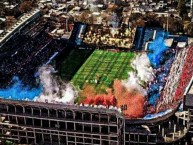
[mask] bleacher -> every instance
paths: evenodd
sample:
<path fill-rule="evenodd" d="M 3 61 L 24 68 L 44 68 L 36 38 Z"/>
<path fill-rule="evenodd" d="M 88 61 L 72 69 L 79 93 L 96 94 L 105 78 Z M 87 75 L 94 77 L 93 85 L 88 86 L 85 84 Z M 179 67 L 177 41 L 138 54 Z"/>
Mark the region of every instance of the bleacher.
<path fill-rule="evenodd" d="M 14 76 L 19 76 L 19 77 L 24 83 L 29 84 L 29 86 L 33 85 L 36 81 L 35 77 L 34 79 L 34 74 L 36 70 L 37 72 L 37 67 L 48 62 L 53 55 L 54 54 L 61 51 L 61 49 L 65 48 L 65 41 L 53 40 L 51 36 L 46 33 L 44 29 L 47 25 L 48 24 L 43 22 L 45 21 L 40 21 L 36 24 L 33 24 L 29 25 L 22 30 L 23 31 L 19 33 L 13 37 L 9 39 L 9 43 L 6 43 L 1 47 L 0 52 L 0 62 L 1 60 L 0 67 L 0 71 L 1 79 L 4 78 L 1 82 L 0 85 L 2 88 L 7 87 L 10 83 L 10 79 Z"/>
<path fill-rule="evenodd" d="M 5 34 L 0 36 L 0 48 L 9 40 L 18 32 L 22 30 L 25 26 L 35 19 L 40 16 L 40 10 L 36 9 L 32 11 L 31 12 L 24 15 L 17 21 L 17 23 L 5 31 Z"/>
<path fill-rule="evenodd" d="M 135 37 L 133 43 L 133 49 L 140 50 L 142 49 L 143 33 L 144 34 L 145 29 L 142 27 L 138 27 L 136 30 Z"/>
<path fill-rule="evenodd" d="M 74 28 L 72 32 L 69 40 L 73 43 L 75 43 L 77 45 L 81 45 L 83 40 L 83 37 L 85 33 L 87 25 L 82 23 L 77 22 L 77 23 L 74 24 Z"/>
<path fill-rule="evenodd" d="M 136 50 L 143 50 L 147 51 L 148 45 L 150 43 L 154 40 L 161 36 L 164 38 L 164 33 L 162 32 L 164 32 L 162 28 L 154 28 L 142 27 L 138 27 L 136 30 L 135 37 L 133 43 L 133 49 Z"/>
<path fill-rule="evenodd" d="M 182 73 L 181 73 L 177 88 L 175 93 L 174 100 L 180 100 L 182 99 L 185 92 L 185 90 L 189 83 L 191 78 L 193 75 L 193 54 L 192 56 L 193 52 L 193 46 L 189 46 L 189 47 L 185 60 L 182 70 Z"/>

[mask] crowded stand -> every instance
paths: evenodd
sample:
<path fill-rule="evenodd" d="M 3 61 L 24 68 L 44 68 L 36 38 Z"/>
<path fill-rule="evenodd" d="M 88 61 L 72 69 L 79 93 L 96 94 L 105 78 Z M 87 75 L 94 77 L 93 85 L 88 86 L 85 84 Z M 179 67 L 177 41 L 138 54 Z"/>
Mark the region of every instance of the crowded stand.
<path fill-rule="evenodd" d="M 1 36 L 0 37 L 0 48 L 9 40 L 13 38 L 18 32 L 18 31 L 22 31 L 21 30 L 32 22 L 33 22 L 40 17 L 40 10 L 36 9 L 35 9 L 30 12 L 30 13 L 22 15 L 16 23 L 16 24 L 11 27 L 7 29 L 5 35 Z"/>
<path fill-rule="evenodd" d="M 25 63 L 32 53 L 39 50 L 39 48 L 41 48 L 43 44 L 48 42 L 49 37 L 43 32 L 38 35 L 38 39 L 32 39 L 27 36 L 18 36 L 16 40 L 14 40 L 13 38 L 13 44 L 15 44 L 15 45 L 12 45 L 12 43 L 5 45 L 3 49 L 9 54 L 9 58 L 7 55 L 6 57 L 7 59 L 3 61 L 1 65 L 8 64 L 13 65 L 9 67 L 9 66 L 6 67 L 6 71 L 8 71 L 8 73 L 11 73 L 11 69 L 12 71 L 15 66 L 16 68 L 18 67 L 23 63 Z M 16 44 L 14 43 L 16 41 Z"/>
<path fill-rule="evenodd" d="M 53 54 L 55 51 L 59 51 L 61 47 L 61 42 L 57 43 L 56 40 L 53 41 L 52 37 L 48 35 L 46 31 L 44 29 L 46 28 L 47 24 L 41 21 L 35 25 L 31 25 L 23 30 L 22 33 L 10 39 L 9 43 L 7 43 L 1 48 L 0 53 L 1 57 L 0 59 L 1 63 L 0 65 L 1 71 L 1 75 L 4 76 L 14 76 L 18 75 L 21 77 L 26 78 L 32 76 L 30 77 L 34 79 L 29 79 L 29 84 L 31 82 L 35 83 L 34 74 L 36 70 L 37 72 L 37 66 L 39 66 L 46 62 Z M 7 83 L 3 82 L 0 85 L 5 87 Z M 21 72 L 22 75 L 19 75 Z"/>
<path fill-rule="evenodd" d="M 182 73 L 179 80 L 176 92 L 175 93 L 175 97 L 173 99 L 174 101 L 179 100 L 181 100 L 183 98 L 186 87 L 186 85 L 187 87 L 189 83 L 191 78 L 192 78 L 193 72 L 193 58 L 192 56 L 193 52 L 193 48 L 191 45 L 188 50 L 187 55 L 185 59 L 185 62 L 182 69 Z"/>
<path fill-rule="evenodd" d="M 187 53 L 186 48 L 181 48 L 178 46 L 185 46 L 187 43 L 187 37 L 180 36 L 180 37 L 170 35 L 161 28 L 137 28 L 136 33 L 139 33 L 139 30 L 144 32 L 143 34 L 138 42 L 141 48 L 138 50 L 143 50 L 146 43 L 148 43 L 146 50 L 146 52 L 136 54 L 134 58 L 130 60 L 130 63 L 134 72 L 130 70 L 128 72 L 128 79 L 124 80 L 119 79 L 119 80 L 113 82 L 109 82 L 109 84 L 113 84 L 113 88 L 109 88 L 115 92 L 103 94 L 98 93 L 93 97 L 86 94 L 82 96 L 87 96 L 87 99 L 81 103 L 85 104 L 94 105 L 104 105 L 104 107 L 107 101 L 111 102 L 112 101 L 104 99 L 107 97 L 115 99 L 117 103 L 116 106 L 120 107 L 125 115 L 129 118 L 133 118 L 144 117 L 145 120 L 156 118 L 156 113 L 161 112 L 157 117 L 166 114 L 177 107 L 176 105 L 171 105 L 167 107 L 163 108 L 162 106 L 160 109 L 160 103 L 163 102 L 162 99 L 163 95 L 169 87 L 168 84 L 170 76 L 174 75 L 173 70 L 174 67 L 180 67 L 184 65 L 179 59 L 185 54 Z M 94 73 L 98 73 L 101 81 L 107 80 L 108 74 L 112 76 L 114 71 L 115 75 L 117 70 L 113 68 L 112 72 L 106 72 L 104 76 L 99 74 L 101 71 L 99 66 L 107 66 L 101 61 L 106 57 L 112 52 L 103 52 L 98 52 L 102 56 L 95 56 L 95 55 L 88 59 L 90 62 L 85 62 L 84 67 L 79 70 L 81 70 L 74 78 L 73 82 L 79 89 L 83 88 L 83 92 L 87 91 L 88 87 L 84 87 L 84 82 L 81 82 L 85 79 L 85 84 L 88 85 L 89 84 L 94 86 L 98 89 L 101 84 L 97 81 L 96 76 L 93 83 L 92 78 Z M 165 103 L 162 104 L 165 105 L 170 102 L 170 98 L 174 98 L 175 86 L 172 85 L 171 94 L 166 95 Z M 94 65 L 92 61 L 92 57 L 99 60 L 101 60 Z M 167 39 L 173 39 L 172 44 L 168 45 L 166 42 Z M 84 71 L 89 70 L 97 71 L 95 72 L 91 72 L 91 76 Z M 84 77 L 76 83 L 77 76 L 81 77 Z M 89 68 L 89 67 L 97 64 L 98 68 Z M 118 96 L 116 92 L 118 86 L 119 90 Z M 177 75 L 178 79 L 183 71 Z M 138 101 L 138 108 L 134 105 Z M 120 51 L 115 53 L 120 53 L 119 56 L 123 55 Z M 107 69 L 101 67 L 103 71 Z M 107 105 L 115 105 L 114 103 L 110 104 Z M 178 45 L 173 45 L 174 42 Z M 127 91 L 123 92 L 125 88 Z M 106 58 L 107 59 L 109 60 L 111 58 Z M 169 70 L 172 69 L 172 72 Z M 88 81 L 86 78 L 89 78 Z M 111 60 L 114 61 L 114 59 Z M 108 66 L 112 64 L 107 65 Z M 124 74 L 121 75 L 124 76 Z"/>
<path fill-rule="evenodd" d="M 126 28 L 111 28 L 98 25 L 90 25 L 92 26 L 88 26 L 88 29 L 85 35 L 83 42 L 89 45 L 90 44 L 94 44 L 101 47 L 101 45 L 104 46 L 108 46 L 120 48 L 129 49 L 132 47 L 133 39 L 136 29 L 130 30 L 132 29 Z"/>
<path fill-rule="evenodd" d="M 19 79 L 14 79 L 16 81 L 12 81 L 13 87 L 17 88 L 17 85 L 21 86 L 21 82 L 25 86 L 31 87 L 36 93 L 27 89 L 23 96 L 20 96 L 19 100 L 24 99 L 34 100 L 46 102 L 53 102 L 55 99 L 59 102 L 66 104 L 74 102 L 77 94 L 75 92 L 80 90 L 84 92 L 85 84 L 90 84 L 95 86 L 96 91 L 95 95 L 91 96 L 83 94 L 84 98 L 78 99 L 82 101 L 75 103 L 90 105 L 116 106 L 121 109 L 125 116 L 129 118 L 144 118 L 146 120 L 155 118 L 154 114 L 157 112 L 159 117 L 171 111 L 161 109 L 157 109 L 160 104 L 165 87 L 168 83 L 168 79 L 171 75 L 170 68 L 173 68 L 173 64 L 179 65 L 176 59 L 182 51 L 172 45 L 170 46 L 166 45 L 165 40 L 172 37 L 162 29 L 150 28 L 137 28 L 136 33 L 142 32 L 143 34 L 139 39 L 139 41 L 135 40 L 134 41 L 137 51 L 131 52 L 126 52 L 106 50 L 95 51 L 91 54 L 92 58 L 88 58 L 88 63 L 82 65 L 80 70 L 90 70 L 90 73 L 83 71 L 84 76 L 78 71 L 71 80 L 77 90 L 75 91 L 71 84 L 61 83 L 51 75 L 56 71 L 51 67 L 42 68 L 49 73 L 47 78 L 43 76 L 44 72 L 41 71 L 42 74 L 38 74 L 38 68 L 51 62 L 54 57 L 64 50 L 65 42 L 66 41 L 53 39 L 46 31 L 46 23 L 40 23 L 27 28 L 25 32 L 10 40 L 10 43 L 6 43 L 0 52 L 2 56 L 1 59 L 2 62 L 0 67 L 2 75 L 9 75 L 13 77 L 18 76 Z M 82 42 L 90 44 L 85 40 L 91 38 L 91 36 L 87 37 L 91 30 L 91 26 L 85 35 L 86 25 L 82 24 L 79 27 L 75 28 L 69 41 L 74 42 L 79 46 Z M 0 90 L 0 94 L 7 94 L 5 98 L 9 98 L 14 89 L 10 88 L 12 90 Z M 124 30 L 122 37 L 124 38 L 129 36 L 131 32 Z M 176 42 L 186 41 L 181 39 L 178 40 L 175 36 L 174 41 Z M 114 90 L 111 92 L 105 92 L 109 89 Z M 24 97 L 28 93 L 30 94 L 28 98 Z M 139 103 L 138 107 L 135 107 L 135 103 Z M 48 86 L 52 91 L 50 92 L 46 86 Z M 116 38 L 116 32 L 112 37 Z M 139 51 L 144 50 L 145 45 L 147 51 Z M 39 80 L 44 82 L 40 85 Z M 78 48 L 73 46 L 73 50 Z M 53 84 L 48 84 L 48 82 L 53 82 Z M 47 89 L 49 96 L 45 91 Z M 65 96 L 56 96 L 62 94 Z M 113 43 L 112 46 L 117 47 Z M 98 67 L 92 64 L 95 63 Z M 80 75 L 83 77 L 79 79 Z M 172 107 L 166 109 L 173 109 Z M 161 111 L 165 113 L 158 113 Z M 69 95 L 70 97 L 64 98 Z M 103 33 L 97 31 L 97 33 Z"/>

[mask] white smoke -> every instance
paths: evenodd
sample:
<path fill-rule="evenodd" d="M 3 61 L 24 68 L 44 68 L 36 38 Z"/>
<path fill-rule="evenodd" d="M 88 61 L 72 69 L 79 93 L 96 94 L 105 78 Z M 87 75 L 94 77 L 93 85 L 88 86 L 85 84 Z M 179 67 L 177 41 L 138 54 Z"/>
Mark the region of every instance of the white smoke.
<path fill-rule="evenodd" d="M 59 80 L 55 75 L 54 77 L 54 73 L 56 73 L 55 69 L 52 66 L 48 65 L 46 66 L 44 66 L 40 67 L 38 71 L 39 75 L 40 81 L 43 87 L 43 92 L 37 99 L 36 97 L 36 101 L 42 102 L 55 103 L 59 103 L 70 104 L 74 104 L 74 101 L 77 95 L 77 94 L 75 91 L 73 86 L 69 83 L 61 82 L 63 81 Z"/>
<path fill-rule="evenodd" d="M 137 71 L 137 77 L 142 81 L 147 82 L 145 83 L 152 81 L 153 81 L 155 76 L 153 72 L 153 68 L 151 67 L 149 59 L 147 55 L 148 54 L 142 53 L 144 54 L 137 55 L 135 59 L 132 63 L 132 67 Z"/>
<path fill-rule="evenodd" d="M 132 72 L 129 72 L 128 75 L 129 75 L 127 80 L 123 80 L 122 83 L 124 87 L 128 90 L 137 90 L 138 91 L 145 96 L 147 95 L 147 92 L 140 84 L 139 78 L 137 77 L 136 73 Z"/>
<path fill-rule="evenodd" d="M 40 80 L 42 85 L 43 85 L 43 91 L 44 95 L 50 96 L 51 95 L 55 98 L 57 95 L 59 91 L 59 85 L 57 81 L 54 77 L 54 73 L 56 72 L 53 67 L 49 66 L 42 66 L 44 67 L 40 67 L 38 71 Z"/>
<path fill-rule="evenodd" d="M 136 56 L 134 60 L 132 62 L 132 66 L 135 71 L 136 72 L 129 72 L 128 74 L 128 78 L 127 80 L 123 80 L 122 83 L 127 89 L 128 90 L 136 90 L 138 91 L 145 96 L 147 95 L 147 90 L 143 87 L 146 87 L 142 85 L 144 85 L 143 82 L 147 83 L 153 81 L 155 76 L 153 70 L 153 69 L 150 64 L 150 62 L 148 58 L 147 54 L 143 53 L 145 54 L 140 54 Z"/>
<path fill-rule="evenodd" d="M 67 104 L 74 104 L 74 100 L 76 96 L 76 93 L 73 87 L 69 82 L 67 85 L 66 83 L 66 89 L 62 89 L 61 92 L 61 93 L 63 97 L 56 101 L 60 102 L 63 102 Z"/>

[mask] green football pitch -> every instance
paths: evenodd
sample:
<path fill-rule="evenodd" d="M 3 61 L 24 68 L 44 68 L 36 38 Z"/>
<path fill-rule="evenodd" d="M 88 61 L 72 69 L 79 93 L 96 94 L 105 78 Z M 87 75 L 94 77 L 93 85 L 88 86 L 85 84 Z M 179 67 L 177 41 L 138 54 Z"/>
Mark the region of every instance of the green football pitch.
<path fill-rule="evenodd" d="M 116 52 L 101 50 L 96 50 L 92 52 L 92 53 L 71 79 L 71 81 L 75 87 L 79 90 L 81 90 L 84 86 L 88 84 L 94 86 L 97 92 L 104 92 L 107 88 L 112 86 L 114 80 L 117 79 L 121 80 L 129 78 L 128 77 L 128 72 L 132 70 L 132 68 L 130 64 L 132 58 L 134 58 L 135 54 L 136 53 L 130 52 Z M 70 63 L 69 66 L 71 66 Z"/>
<path fill-rule="evenodd" d="M 93 50 L 77 49 L 72 49 L 68 55 L 61 59 L 63 60 L 61 64 L 58 66 L 57 67 L 58 72 L 59 70 L 59 74 L 62 79 L 66 81 L 70 81 L 76 73 L 78 70 L 91 54 L 92 54 Z"/>

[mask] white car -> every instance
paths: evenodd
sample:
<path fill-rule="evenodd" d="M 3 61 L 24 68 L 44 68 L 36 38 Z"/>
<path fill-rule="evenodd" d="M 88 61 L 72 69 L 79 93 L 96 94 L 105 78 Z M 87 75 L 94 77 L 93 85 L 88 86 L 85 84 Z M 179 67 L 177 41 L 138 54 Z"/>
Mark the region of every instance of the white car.
<path fill-rule="evenodd" d="M 170 9 L 167 11 L 172 12 L 176 12 L 176 9 Z"/>
<path fill-rule="evenodd" d="M 148 9 L 149 12 L 153 12 L 153 9 L 151 8 Z"/>

